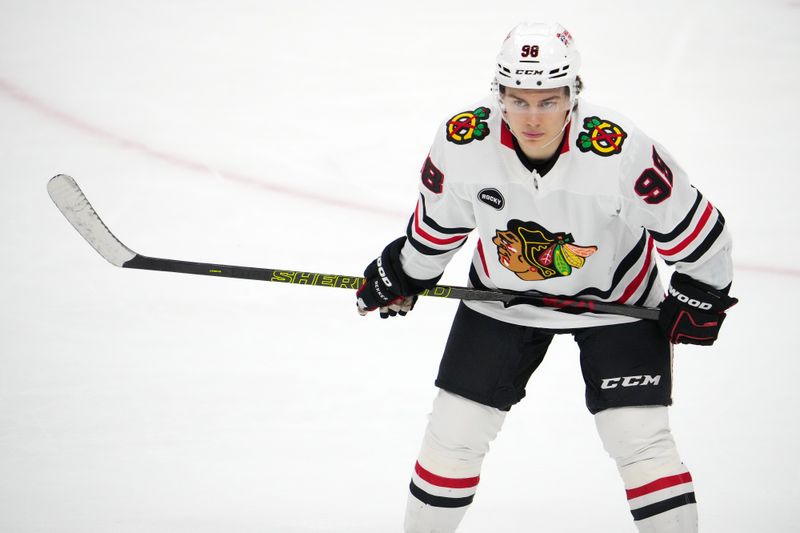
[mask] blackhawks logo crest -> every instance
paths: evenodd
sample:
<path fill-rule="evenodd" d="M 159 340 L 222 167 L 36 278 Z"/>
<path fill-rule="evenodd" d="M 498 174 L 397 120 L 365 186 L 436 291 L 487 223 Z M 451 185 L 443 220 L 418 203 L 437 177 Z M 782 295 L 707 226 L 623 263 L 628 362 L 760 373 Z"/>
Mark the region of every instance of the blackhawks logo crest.
<path fill-rule="evenodd" d="M 604 157 L 615 155 L 621 152 L 623 143 L 627 136 L 626 132 L 613 122 L 594 116 L 584 119 L 583 128 L 588 131 L 579 133 L 577 141 L 577 145 L 581 152 L 586 152 L 590 151 Z"/>
<path fill-rule="evenodd" d="M 448 141 L 461 145 L 470 143 L 474 140 L 482 140 L 488 136 L 490 132 L 488 124 L 485 122 L 489 117 L 490 113 L 490 109 L 486 107 L 478 107 L 477 109 L 460 113 L 448 120 L 446 128 L 446 136 Z"/>
<path fill-rule="evenodd" d="M 569 276 L 575 268 L 582 268 L 589 257 L 597 251 L 597 246 L 582 246 L 575 244 L 573 237 L 570 233 L 552 233 L 535 222 L 524 222 L 514 219 L 508 222 L 508 230 L 496 230 L 496 235 L 492 242 L 497 246 L 498 260 L 506 268 L 512 271 L 521 279 L 527 281 L 534 281 L 559 277 Z"/>

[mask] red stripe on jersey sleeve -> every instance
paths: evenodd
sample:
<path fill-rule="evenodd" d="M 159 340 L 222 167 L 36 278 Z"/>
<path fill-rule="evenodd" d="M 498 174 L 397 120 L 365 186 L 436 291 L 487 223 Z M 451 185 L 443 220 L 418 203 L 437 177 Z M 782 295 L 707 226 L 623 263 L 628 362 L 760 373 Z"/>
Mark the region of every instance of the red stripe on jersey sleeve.
<path fill-rule="evenodd" d="M 690 235 L 686 237 L 683 241 L 674 247 L 666 250 L 657 248 L 658 251 L 661 256 L 672 256 L 682 251 L 694 240 L 706 225 L 713 211 L 713 205 L 709 202 L 700 219 L 697 225 Z"/>
<path fill-rule="evenodd" d="M 626 490 L 627 498 L 629 500 L 664 489 L 683 484 L 692 482 L 692 478 L 690 472 L 686 472 L 681 474 L 666 477 L 658 479 L 652 482 L 636 488 Z"/>
<path fill-rule="evenodd" d="M 477 486 L 479 482 L 479 476 L 467 478 L 450 478 L 439 476 L 430 472 L 425 469 L 417 462 L 414 469 L 421 479 L 435 486 L 449 488 L 469 488 Z"/>
<path fill-rule="evenodd" d="M 459 235 L 444 239 L 435 237 L 424 231 L 419 224 L 419 202 L 414 215 L 414 229 L 417 234 L 429 242 L 440 245 L 445 245 L 454 243 L 462 240 L 466 238 L 466 235 Z"/>

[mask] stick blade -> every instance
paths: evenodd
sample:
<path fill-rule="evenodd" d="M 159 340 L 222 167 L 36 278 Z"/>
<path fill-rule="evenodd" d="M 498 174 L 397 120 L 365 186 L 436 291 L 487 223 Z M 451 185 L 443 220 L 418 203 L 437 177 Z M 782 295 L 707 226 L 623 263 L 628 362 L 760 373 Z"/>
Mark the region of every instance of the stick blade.
<path fill-rule="evenodd" d="M 99 217 L 74 179 L 70 176 L 63 174 L 59 174 L 49 180 L 47 187 L 48 193 L 57 207 L 65 217 L 80 234 L 100 255 L 115 266 L 122 267 L 124 263 L 134 258 L 137 254 L 127 247 L 116 238 Z"/>

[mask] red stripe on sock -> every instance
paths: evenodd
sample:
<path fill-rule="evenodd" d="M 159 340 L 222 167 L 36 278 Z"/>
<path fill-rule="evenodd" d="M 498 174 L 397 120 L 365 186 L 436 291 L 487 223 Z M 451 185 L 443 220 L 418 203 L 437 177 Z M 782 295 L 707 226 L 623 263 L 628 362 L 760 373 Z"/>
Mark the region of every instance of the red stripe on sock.
<path fill-rule="evenodd" d="M 667 488 L 686 483 L 692 482 L 691 473 L 687 472 L 682 474 L 661 478 L 642 486 L 626 490 L 627 498 L 629 500 Z"/>
<path fill-rule="evenodd" d="M 430 472 L 425 469 L 417 462 L 414 469 L 421 479 L 433 485 L 448 488 L 469 488 L 477 486 L 479 481 L 479 476 L 468 478 L 450 478 L 439 476 Z"/>

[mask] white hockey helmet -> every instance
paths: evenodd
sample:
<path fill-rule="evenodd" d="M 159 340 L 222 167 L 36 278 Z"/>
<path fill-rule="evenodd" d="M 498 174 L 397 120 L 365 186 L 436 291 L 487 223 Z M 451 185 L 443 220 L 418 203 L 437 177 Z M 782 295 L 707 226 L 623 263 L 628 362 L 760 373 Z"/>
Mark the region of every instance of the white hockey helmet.
<path fill-rule="evenodd" d="M 509 88 L 532 89 L 549 89 L 561 87 L 570 87 L 570 99 L 574 104 L 579 91 L 578 73 L 580 65 L 580 55 L 574 45 L 572 36 L 564 27 L 557 23 L 537 23 L 523 22 L 512 29 L 506 38 L 497 57 L 497 63 L 493 88 L 499 90 L 498 84 Z"/>

